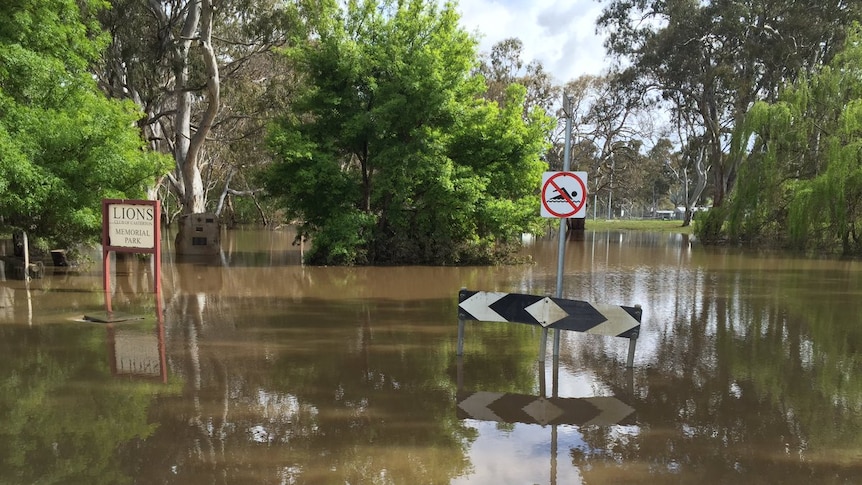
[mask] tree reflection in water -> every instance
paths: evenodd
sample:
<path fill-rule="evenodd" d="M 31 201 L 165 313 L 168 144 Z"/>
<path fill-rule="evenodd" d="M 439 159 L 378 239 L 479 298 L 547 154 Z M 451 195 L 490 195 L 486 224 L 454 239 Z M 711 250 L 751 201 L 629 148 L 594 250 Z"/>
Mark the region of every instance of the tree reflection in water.
<path fill-rule="evenodd" d="M 460 287 L 551 295 L 555 281 L 554 240 L 536 240 L 530 248 L 535 265 L 485 268 L 318 268 L 301 266 L 290 233 L 244 230 L 223 239 L 225 252 L 214 261 L 175 262 L 168 247 L 163 267 L 168 385 L 111 375 L 105 328 L 71 321 L 72 315 L 102 306 L 98 270 L 51 274 L 31 287 L 33 314 L 29 314 L 23 285 L 0 280 L 5 308 L 1 309 L 0 482 L 7 483 L 488 483 L 850 483 L 862 474 L 862 389 L 859 358 L 862 264 L 850 261 L 816 260 L 702 248 L 671 234 L 587 233 L 584 240 L 568 242 L 565 298 L 613 304 L 642 304 L 645 314 L 630 386 L 625 371 L 626 341 L 575 334 L 563 335 L 559 387 L 550 392 L 565 398 L 621 396 L 636 410 L 635 422 L 617 426 L 502 424 L 457 418 L 457 294 Z M 514 324 L 468 325 L 464 362 L 466 389 L 525 395 L 541 395 L 545 373 L 537 371 L 538 334 L 534 327 Z M 134 299 L 149 283 L 134 263 L 127 281 L 118 282 L 115 302 L 148 311 L 152 295 Z"/>
<path fill-rule="evenodd" d="M 859 313 L 859 300 L 848 296 L 859 292 L 859 264 L 786 258 L 774 255 L 718 255 L 704 250 L 678 268 L 655 269 L 642 278 L 635 276 L 631 285 L 664 289 L 668 280 L 675 281 L 673 291 L 661 292 L 670 311 L 658 313 L 645 308 L 644 334 L 654 333 L 653 346 L 635 369 L 635 403 L 639 425 L 623 435 L 612 429 L 584 429 L 586 447 L 570 450 L 571 460 L 583 471 L 586 483 L 601 482 L 610 477 L 652 477 L 655 483 L 813 483 L 851 483 L 862 475 L 862 439 L 859 432 L 862 421 L 862 384 L 857 346 L 862 331 L 848 315 Z M 613 354 L 603 344 L 591 345 L 569 339 L 572 360 L 597 371 L 604 382 L 619 382 L 621 371 Z"/>

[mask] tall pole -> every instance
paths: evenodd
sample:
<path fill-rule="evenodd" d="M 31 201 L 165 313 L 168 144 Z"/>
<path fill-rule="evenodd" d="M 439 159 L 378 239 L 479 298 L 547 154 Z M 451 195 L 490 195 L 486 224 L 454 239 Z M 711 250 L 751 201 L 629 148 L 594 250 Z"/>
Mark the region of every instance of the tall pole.
<path fill-rule="evenodd" d="M 556 298 L 562 298 L 562 290 L 564 266 L 565 245 L 566 237 L 567 219 L 561 217 L 560 221 L 557 274 L 556 285 Z M 565 146 L 563 171 L 567 173 L 570 169 L 571 135 L 572 123 L 570 111 L 571 109 L 571 102 L 569 96 L 564 94 L 563 102 L 566 119 L 565 134 Z"/>
<path fill-rule="evenodd" d="M 558 259 L 555 298 L 562 298 L 563 279 L 565 256 L 565 249 L 567 222 L 567 218 L 561 218 L 560 222 L 558 252 Z M 570 158 L 571 148 L 572 115 L 571 110 L 572 106 L 570 97 L 564 93 L 563 98 L 563 105 L 565 117 L 565 145 L 563 171 L 567 173 L 570 169 L 571 162 Z M 560 348 L 560 331 L 555 328 L 554 337 L 553 356 L 558 356 Z M 544 359 L 547 336 L 547 328 L 543 329 L 541 354 Z"/>

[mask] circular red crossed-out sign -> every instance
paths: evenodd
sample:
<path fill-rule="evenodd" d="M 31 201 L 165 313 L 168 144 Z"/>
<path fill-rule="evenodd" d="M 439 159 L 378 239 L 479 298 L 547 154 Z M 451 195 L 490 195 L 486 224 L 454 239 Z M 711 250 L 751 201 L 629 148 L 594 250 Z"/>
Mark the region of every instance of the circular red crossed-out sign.
<path fill-rule="evenodd" d="M 542 207 L 542 216 L 547 217 L 567 218 L 576 217 L 585 217 L 582 213 L 586 202 L 586 172 L 545 172 L 543 177 L 544 181 L 541 189 Z"/>

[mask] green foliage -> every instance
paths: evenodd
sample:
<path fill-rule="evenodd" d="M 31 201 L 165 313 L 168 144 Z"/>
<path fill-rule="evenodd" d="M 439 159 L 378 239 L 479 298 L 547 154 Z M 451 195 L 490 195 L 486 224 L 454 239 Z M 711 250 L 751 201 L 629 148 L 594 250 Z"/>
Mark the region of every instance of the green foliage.
<path fill-rule="evenodd" d="M 513 85 L 502 106 L 479 98 L 485 88 L 481 78 L 469 75 L 476 61 L 475 41 L 459 27 L 457 15 L 450 4 L 440 9 L 432 1 L 416 0 L 408 2 L 351 2 L 343 11 L 331 5 L 322 5 L 316 41 L 287 52 L 307 81 L 297 101 L 270 131 L 270 145 L 278 161 L 261 177 L 270 195 L 278 198 L 291 218 L 301 223 L 301 234 L 312 238 L 309 262 L 321 264 L 463 264 L 492 262 L 514 247 L 521 233 L 538 228 L 538 198 L 536 194 L 545 165 L 540 159 L 551 122 L 539 109 L 524 117 L 525 88 Z"/>
<path fill-rule="evenodd" d="M 714 244 L 724 239 L 723 230 L 727 216 L 728 218 L 727 209 L 723 206 L 712 208 L 704 214 L 698 216 L 694 229 L 694 233 L 701 242 L 708 244 Z"/>
<path fill-rule="evenodd" d="M 345 212 L 333 214 L 326 219 L 327 223 L 314 232 L 314 243 L 307 254 L 307 259 L 315 264 L 330 265 L 343 265 L 364 264 L 368 262 L 367 250 L 368 236 L 374 221 L 373 217 L 356 209 L 351 209 Z"/>
<path fill-rule="evenodd" d="M 157 175 L 164 172 L 166 166 L 158 156 L 145 153 L 143 142 L 135 125 L 141 114 L 130 104 L 108 101 L 98 90 L 85 68 L 96 56 L 105 40 L 88 25 L 88 9 L 80 10 L 75 2 L 41 2 L 33 1 L 14 4 L 10 16 L 0 24 L 0 155 L 0 215 L 7 224 L 31 231 L 34 237 L 62 245 L 97 238 L 101 224 L 101 199 L 111 197 L 140 198 Z M 54 36 L 49 43 L 43 36 L 44 31 Z M 91 1 L 89 8 L 96 9 L 100 4 Z M 35 29 L 43 33 L 27 35 Z"/>
<path fill-rule="evenodd" d="M 810 207 L 814 206 L 813 202 L 814 194 L 810 183 L 798 182 L 796 187 L 790 188 L 793 196 L 789 206 L 788 221 L 788 228 L 789 244 L 796 249 L 804 249 L 808 242 L 813 227 L 817 225 L 820 212 L 811 212 Z"/>
<path fill-rule="evenodd" d="M 107 361 L 104 328 L 94 328 L 89 331 L 67 325 L 20 327 L 6 325 L 2 332 L 0 359 L 4 369 L 0 382 L 0 411 L 4 417 L 0 437 L 0 454 L 3 458 L 3 465 L 0 469 L 0 483 L 55 483 L 59 484 L 132 483 L 130 477 L 124 473 L 115 455 L 119 447 L 151 435 L 157 426 L 148 422 L 147 412 L 156 396 L 166 390 L 112 378 Z"/>
<path fill-rule="evenodd" d="M 21 45 L 36 56 L 54 59 L 63 65 L 71 72 L 85 72 L 91 62 L 96 59 L 109 40 L 109 36 L 100 29 L 94 14 L 101 10 L 109 7 L 109 2 L 101 0 L 7 0 L 4 3 L 4 14 L 0 20 L 0 39 L 5 46 Z M 21 76 L 16 80 L 23 86 L 27 86 L 28 76 Z"/>
<path fill-rule="evenodd" d="M 785 88 L 777 103 L 756 103 L 748 114 L 744 125 L 739 128 L 741 140 L 751 140 L 747 161 L 740 173 L 740 181 L 729 205 L 727 234 L 732 241 L 770 241 L 803 250 L 817 250 L 850 254 L 862 254 L 862 242 L 856 228 L 862 221 L 862 96 L 862 32 L 857 28 L 850 32 L 845 49 L 837 55 L 831 64 Z"/>
<path fill-rule="evenodd" d="M 726 214 L 728 237 L 733 240 L 754 241 L 770 232 L 768 226 L 775 221 L 775 212 L 781 207 L 780 194 L 780 175 L 776 169 L 776 160 L 775 143 L 767 143 L 764 150 L 752 153 L 740 170 L 740 176 Z M 750 111 L 747 119 L 736 129 L 735 137 L 747 140 L 751 137 L 752 126 L 756 126 L 761 130 L 777 133 L 785 133 L 789 119 L 786 106 L 779 104 L 773 106 L 759 101 Z"/>
<path fill-rule="evenodd" d="M 597 24 L 607 32 L 606 46 L 610 54 L 629 67 L 627 73 L 635 79 L 661 91 L 663 100 L 670 104 L 675 124 L 685 130 L 686 139 L 699 139 L 706 150 L 714 186 L 711 195 L 716 205 L 722 205 L 735 189 L 734 184 L 745 177 L 739 171 L 744 160 L 743 150 L 727 150 L 728 132 L 740 128 L 750 107 L 759 100 L 775 102 L 788 80 L 800 79 L 829 62 L 841 47 L 853 22 L 862 20 L 862 2 L 811 2 L 780 0 L 607 0 Z M 749 222 L 754 228 L 767 219 Z"/>

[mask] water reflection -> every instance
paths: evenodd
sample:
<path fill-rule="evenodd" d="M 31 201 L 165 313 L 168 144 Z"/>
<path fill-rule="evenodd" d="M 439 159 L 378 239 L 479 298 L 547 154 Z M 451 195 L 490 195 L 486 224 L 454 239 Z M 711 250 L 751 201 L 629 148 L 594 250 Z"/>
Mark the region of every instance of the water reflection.
<path fill-rule="evenodd" d="M 547 425 L 608 426 L 633 423 L 635 410 L 626 403 L 626 397 L 609 396 L 559 397 L 559 359 L 553 359 L 552 370 L 552 394 L 548 395 L 546 387 L 546 375 L 547 371 L 544 360 L 540 362 L 539 393 L 532 395 L 486 390 L 465 390 L 464 385 L 463 357 L 459 357 L 457 365 L 458 374 L 457 402 L 456 411 L 459 418 L 512 424 L 517 423 Z M 632 373 L 628 372 L 628 395 L 632 390 Z"/>
<path fill-rule="evenodd" d="M 167 381 L 133 378 L 153 370 L 153 320 L 116 328 L 113 352 L 106 326 L 76 321 L 80 315 L 104 308 L 99 268 L 54 272 L 30 283 L 0 280 L 0 483 L 438 483 L 442 484 L 557 483 L 852 483 L 862 476 L 862 386 L 859 357 L 862 266 L 857 261 L 814 260 L 780 254 L 704 248 L 679 235 L 626 232 L 591 233 L 567 244 L 564 298 L 644 307 L 634 371 L 626 375 L 627 341 L 564 332 L 558 366 L 543 366 L 537 358 L 540 331 L 528 325 L 487 323 L 468 326 L 461 380 L 456 354 L 457 294 L 460 288 L 551 295 L 555 292 L 557 240 L 537 238 L 527 250 L 535 264 L 513 267 L 429 268 L 324 268 L 300 266 L 300 251 L 289 232 L 245 230 L 225 234 L 223 255 L 208 261 L 178 261 L 167 246 L 163 261 L 164 359 Z M 635 410 L 622 424 L 515 420 L 509 423 L 466 418 L 457 411 L 465 391 L 514 396 L 513 400 L 549 396 L 570 404 L 597 397 L 618 399 Z M 122 267 L 112 290 L 116 309 L 153 315 L 149 264 L 137 258 Z M 114 372 L 117 349 L 144 365 L 134 372 Z"/>

